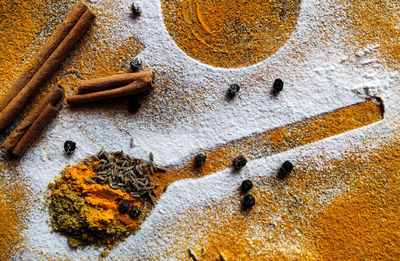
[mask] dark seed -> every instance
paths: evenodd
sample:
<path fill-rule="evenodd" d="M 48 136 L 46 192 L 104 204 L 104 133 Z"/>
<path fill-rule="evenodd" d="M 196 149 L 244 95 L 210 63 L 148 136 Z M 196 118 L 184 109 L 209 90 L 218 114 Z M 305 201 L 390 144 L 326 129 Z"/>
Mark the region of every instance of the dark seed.
<path fill-rule="evenodd" d="M 251 190 L 253 186 L 253 184 L 251 180 L 247 179 L 248 180 L 244 180 L 241 185 L 240 188 L 243 193 L 245 193 Z"/>
<path fill-rule="evenodd" d="M 255 204 L 255 198 L 251 195 L 247 195 L 243 198 L 242 205 L 242 206 L 244 210 L 248 210 L 252 208 Z"/>
<path fill-rule="evenodd" d="M 130 206 L 128 201 L 124 200 L 120 202 L 118 208 L 118 209 L 121 214 L 124 214 L 128 213 L 129 209 L 130 211 Z"/>
<path fill-rule="evenodd" d="M 76 148 L 76 143 L 72 141 L 68 140 L 66 141 L 65 141 L 64 145 L 64 149 L 67 154 L 69 154 L 73 153 Z"/>
<path fill-rule="evenodd" d="M 129 211 L 129 216 L 132 218 L 136 218 L 141 214 L 141 210 L 137 207 L 136 206 L 132 206 Z"/>
<path fill-rule="evenodd" d="M 283 89 L 284 83 L 281 79 L 277 79 L 274 81 L 273 88 L 273 92 L 276 94 L 282 91 Z"/>
<path fill-rule="evenodd" d="M 137 4 L 135 3 L 131 5 L 131 9 L 132 13 L 134 16 L 138 16 L 140 15 L 142 10 L 140 6 Z"/>
<path fill-rule="evenodd" d="M 241 156 L 236 157 L 233 161 L 233 165 L 234 169 L 238 170 L 242 168 L 246 165 L 247 161 L 245 157 L 241 155 Z"/>
<path fill-rule="evenodd" d="M 228 96 L 231 98 L 235 97 L 238 92 L 239 92 L 240 88 L 241 87 L 237 84 L 231 84 L 229 87 L 228 92 Z"/>
<path fill-rule="evenodd" d="M 139 58 L 135 57 L 133 58 L 132 59 L 130 63 L 130 66 L 132 71 L 138 71 L 142 64 L 142 62 Z"/>
<path fill-rule="evenodd" d="M 133 96 L 132 96 L 129 101 L 129 108 L 130 112 L 134 113 L 138 111 L 141 107 L 142 105 L 142 101 L 141 97 L 140 97 L 137 95 Z"/>
<path fill-rule="evenodd" d="M 198 154 L 197 156 L 196 154 L 195 161 L 195 166 L 198 167 L 199 167 L 204 164 L 206 160 L 206 156 L 203 154 Z"/>
<path fill-rule="evenodd" d="M 292 163 L 289 161 L 285 161 L 282 165 L 278 172 L 278 177 L 279 179 L 283 179 L 292 171 L 294 167 Z"/>

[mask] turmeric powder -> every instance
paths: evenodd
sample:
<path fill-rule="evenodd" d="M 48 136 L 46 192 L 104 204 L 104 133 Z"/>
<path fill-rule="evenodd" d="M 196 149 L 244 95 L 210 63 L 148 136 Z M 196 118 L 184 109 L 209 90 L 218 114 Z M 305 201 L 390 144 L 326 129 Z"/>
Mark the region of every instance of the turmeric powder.
<path fill-rule="evenodd" d="M 159 243 L 161 247 L 154 255 L 155 259 L 188 259 L 187 249 L 192 248 L 199 256 L 199 260 L 219 260 L 221 253 L 229 260 L 369 260 L 373 259 L 386 260 L 398 260 L 400 256 L 399 239 L 400 210 L 398 185 L 400 176 L 399 166 L 400 150 L 400 138 L 398 134 L 392 133 L 389 137 L 383 138 L 377 146 L 371 146 L 370 140 L 359 146 L 352 148 L 333 159 L 325 159 L 323 153 L 304 158 L 298 163 L 290 178 L 282 182 L 273 177 L 257 178 L 252 193 L 257 198 L 257 204 L 251 212 L 241 213 L 239 204 L 241 196 L 239 192 L 216 203 L 212 202 L 203 207 L 195 207 L 173 221 L 173 230 L 168 226 L 163 227 L 159 233 L 171 235 L 167 240 Z M 394 132 L 399 129 L 398 124 Z"/>
<path fill-rule="evenodd" d="M 300 7 L 300 0 L 289 0 L 267 1 L 263 0 L 251 1 L 242 0 L 238 1 L 221 0 L 217 1 L 209 0 L 195 0 L 183 1 L 177 0 L 169 1 L 163 0 L 162 4 L 164 21 L 171 36 L 182 50 L 193 58 L 210 65 L 227 68 L 248 66 L 264 60 L 276 52 L 279 48 L 283 46 L 295 29 Z"/>
<path fill-rule="evenodd" d="M 49 185 L 51 192 L 49 199 L 49 209 L 51 216 L 51 221 L 54 231 L 59 232 L 67 236 L 69 244 L 73 247 L 84 246 L 91 244 L 100 245 L 112 245 L 133 233 L 139 228 L 139 219 L 133 219 L 127 214 L 121 214 L 118 210 L 118 204 L 119 200 L 126 200 L 137 206 L 141 205 L 140 201 L 132 197 L 127 193 L 120 190 L 111 189 L 108 185 L 94 184 L 90 184 L 85 181 L 97 174 L 93 170 L 94 165 L 88 166 L 81 164 L 67 168 L 62 172 L 62 176 L 56 180 L 54 184 Z"/>

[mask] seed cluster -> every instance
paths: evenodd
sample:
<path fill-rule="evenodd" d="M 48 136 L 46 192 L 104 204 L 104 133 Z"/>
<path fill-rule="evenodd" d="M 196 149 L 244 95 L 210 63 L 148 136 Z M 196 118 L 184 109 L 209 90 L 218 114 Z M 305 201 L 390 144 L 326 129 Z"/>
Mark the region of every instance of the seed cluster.
<path fill-rule="evenodd" d="M 98 174 L 91 178 L 86 180 L 86 182 L 91 183 L 108 184 L 113 189 L 120 189 L 125 191 L 135 198 L 147 198 L 153 205 L 155 204 L 153 196 L 156 196 L 154 189 L 158 187 L 158 185 L 153 183 L 151 176 L 151 174 L 158 172 L 166 172 L 165 168 L 153 164 L 127 155 L 122 152 L 109 153 L 102 150 L 92 158 L 101 163 L 92 169 Z"/>

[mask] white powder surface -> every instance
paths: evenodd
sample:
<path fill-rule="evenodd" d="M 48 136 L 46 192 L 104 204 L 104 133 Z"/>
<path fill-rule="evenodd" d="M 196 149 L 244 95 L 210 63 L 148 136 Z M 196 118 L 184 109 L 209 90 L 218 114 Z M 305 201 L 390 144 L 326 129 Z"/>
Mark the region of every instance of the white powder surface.
<path fill-rule="evenodd" d="M 306 119 L 363 101 L 370 96 L 379 95 L 383 99 L 386 111 L 384 120 L 377 123 L 289 151 L 249 162 L 239 174 L 233 174 L 230 168 L 200 179 L 181 180 L 170 186 L 143 224 L 141 229 L 111 250 L 108 258 L 112 260 L 147 260 L 160 249 L 167 249 L 170 235 L 164 234 L 159 224 L 174 224 L 175 219 L 189 209 L 229 197 L 245 177 L 258 177 L 272 175 L 284 160 L 300 161 L 307 156 L 324 153 L 328 157 L 334 157 L 365 139 L 380 141 L 379 137 L 390 135 L 392 122 L 398 112 L 399 88 L 395 87 L 399 80 L 399 74 L 386 67 L 379 54 L 380 46 L 369 46 L 361 50 L 352 50 L 348 56 L 350 46 L 339 45 L 341 27 L 336 29 L 337 34 L 321 47 L 321 37 L 314 32 L 330 17 L 335 1 L 302 0 L 300 14 L 295 32 L 283 47 L 272 56 L 262 62 L 249 67 L 237 69 L 222 69 L 203 64 L 186 55 L 171 38 L 163 22 L 161 4 L 158 0 L 136 1 L 143 9 L 140 19 L 131 19 L 129 7 L 132 1 L 115 0 L 112 5 L 121 16 L 106 27 L 117 38 L 123 41 L 136 34 L 146 47 L 138 57 L 144 61 L 144 69 L 153 69 L 161 80 L 156 83 L 154 92 L 149 99 L 165 106 L 165 110 L 153 115 L 144 108 L 139 116 L 116 113 L 113 119 L 105 112 L 64 108 L 50 125 L 43 140 L 27 151 L 20 163 L 19 170 L 30 182 L 34 193 L 42 199 L 33 206 L 28 214 L 28 227 L 25 233 L 27 246 L 16 259 L 32 260 L 41 258 L 40 250 L 54 257 L 63 257 L 74 260 L 97 259 L 101 250 L 89 247 L 82 250 L 73 250 L 68 246 L 66 238 L 51 231 L 48 212 L 43 208 L 43 193 L 48 186 L 68 164 L 74 164 L 103 148 L 109 151 L 121 150 L 135 157 L 147 159 L 149 152 L 153 152 L 156 164 L 172 167 L 182 164 L 201 151 L 211 149 L 235 140 Z M 272 83 L 278 77 L 285 81 L 284 91 L 277 97 L 270 96 Z M 237 97 L 231 101 L 225 99 L 229 83 L 240 83 L 242 87 Z M 78 147 L 72 156 L 66 157 L 62 149 L 64 141 L 69 139 L 74 140 Z M 103 6 L 104 2 L 99 0 L 88 3 L 94 7 Z M 303 59 L 288 59 L 294 53 L 302 53 Z M 131 149 L 129 140 L 133 137 L 136 145 Z M 166 79 L 172 83 L 163 89 Z M 181 101 L 171 101 L 175 97 L 182 97 Z"/>

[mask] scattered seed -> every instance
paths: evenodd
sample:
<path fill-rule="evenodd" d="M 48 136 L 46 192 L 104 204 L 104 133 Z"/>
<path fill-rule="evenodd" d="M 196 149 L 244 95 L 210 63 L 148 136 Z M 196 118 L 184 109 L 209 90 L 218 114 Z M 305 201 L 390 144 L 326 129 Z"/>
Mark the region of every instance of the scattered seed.
<path fill-rule="evenodd" d="M 198 167 L 202 166 L 205 162 L 206 160 L 206 156 L 203 154 L 198 154 L 197 156 L 196 154 L 195 161 L 195 166 Z"/>
<path fill-rule="evenodd" d="M 289 161 L 285 161 L 282 165 L 278 172 L 278 175 L 277 175 L 279 179 L 283 179 L 292 171 L 294 167 L 292 163 Z"/>
<path fill-rule="evenodd" d="M 242 168 L 246 165 L 247 161 L 245 157 L 241 155 L 241 156 L 236 157 L 233 161 L 233 166 L 235 170 L 238 170 Z"/>
<path fill-rule="evenodd" d="M 228 95 L 230 98 L 234 98 L 239 91 L 240 89 L 240 85 L 238 84 L 230 84 L 229 88 L 228 89 Z"/>
<path fill-rule="evenodd" d="M 188 249 L 189 255 L 194 261 L 198 261 L 199 259 L 196 254 L 194 250 L 191 248 Z"/>
<path fill-rule="evenodd" d="M 159 166 L 155 166 L 155 172 L 165 172 L 168 170 L 166 168 Z"/>
<path fill-rule="evenodd" d="M 134 3 L 131 5 L 131 9 L 132 13 L 135 17 L 140 16 L 140 15 L 142 11 L 141 7 L 138 4 Z"/>
<path fill-rule="evenodd" d="M 242 206 L 244 210 L 248 210 L 252 208 L 255 204 L 255 198 L 251 195 L 247 195 L 243 198 L 242 205 Z"/>
<path fill-rule="evenodd" d="M 76 143 L 72 141 L 68 140 L 66 142 L 65 140 L 64 146 L 64 150 L 67 154 L 71 154 L 75 151 L 76 147 Z"/>
<path fill-rule="evenodd" d="M 133 148 L 134 146 L 134 139 L 132 136 L 130 139 L 130 148 Z"/>
<path fill-rule="evenodd" d="M 130 62 L 130 66 L 132 71 L 138 71 L 142 64 L 142 62 L 139 58 L 135 57 L 133 58 L 132 58 Z"/>
<path fill-rule="evenodd" d="M 281 79 L 277 79 L 274 81 L 273 88 L 273 93 L 276 94 L 277 94 L 283 90 L 284 83 Z"/>
<path fill-rule="evenodd" d="M 136 206 L 132 206 L 129 211 L 129 216 L 132 218 L 136 218 L 141 214 L 141 210 L 137 207 Z"/>
<path fill-rule="evenodd" d="M 149 153 L 149 158 L 152 163 L 154 160 L 154 156 L 152 152 Z"/>
<path fill-rule="evenodd" d="M 245 193 L 251 190 L 253 186 L 253 184 L 251 180 L 247 179 L 243 181 L 240 187 L 241 191 L 244 193 Z"/>
<path fill-rule="evenodd" d="M 90 184 L 95 184 L 96 182 L 92 179 L 87 179 L 86 182 Z"/>
<path fill-rule="evenodd" d="M 122 200 L 119 204 L 118 209 L 121 214 L 126 214 L 129 210 L 130 209 L 130 205 L 128 201 L 124 200 Z"/>
<path fill-rule="evenodd" d="M 217 252 L 219 252 L 220 260 L 221 261 L 227 261 L 227 259 L 224 254 L 220 251 Z"/>

